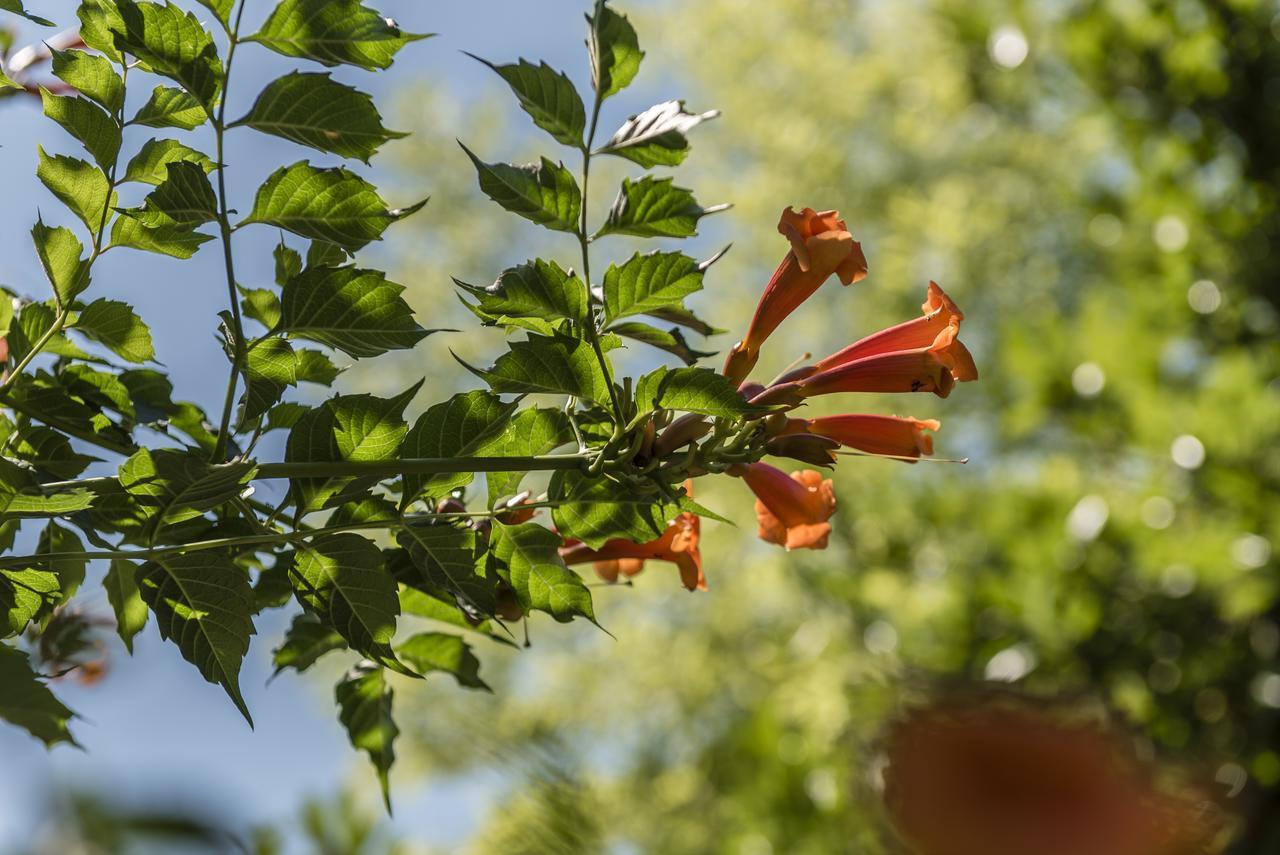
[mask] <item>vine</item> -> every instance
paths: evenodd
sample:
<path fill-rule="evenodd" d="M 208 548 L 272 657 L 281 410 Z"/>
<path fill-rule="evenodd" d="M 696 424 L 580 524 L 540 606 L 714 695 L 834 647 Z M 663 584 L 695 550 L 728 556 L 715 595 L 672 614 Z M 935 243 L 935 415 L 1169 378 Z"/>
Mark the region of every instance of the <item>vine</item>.
<path fill-rule="evenodd" d="M 636 114 L 597 147 L 601 106 L 632 83 L 645 57 L 629 19 L 599 0 L 587 17 L 592 90 L 589 110 L 570 78 L 545 64 L 483 62 L 506 83 L 536 125 L 581 158 L 580 177 L 547 156 L 530 165 L 486 161 L 463 144 L 484 195 L 539 227 L 576 236 L 582 274 L 540 257 L 505 269 L 488 287 L 456 282 L 478 322 L 515 334 L 488 368 L 463 364 L 487 386 L 432 404 L 410 424 L 406 414 L 423 381 L 394 397 L 339 393 L 313 407 L 285 397 L 301 383 L 329 387 L 340 372 L 335 359 L 366 359 L 414 346 L 432 332 L 416 323 L 399 285 L 356 260 L 361 249 L 427 203 L 393 207 L 356 171 L 301 160 L 275 168 L 245 205 L 228 195 L 226 134 L 268 133 L 336 158 L 366 163 L 392 138 L 370 96 L 321 72 L 296 69 L 264 86 L 245 115 L 228 122 L 230 76 L 238 50 L 258 47 L 310 64 L 385 70 L 404 47 L 420 39 L 356 0 L 279 0 L 253 35 L 241 34 L 247 0 L 200 0 L 218 31 L 172 2 L 83 0 L 78 37 L 46 54 L 57 82 L 41 88 L 25 77 L 37 62 L 9 63 L 0 87 L 40 94 L 45 112 L 85 149 L 91 160 L 39 150 L 39 178 L 87 233 L 38 221 L 31 235 L 53 293 L 45 301 L 12 295 L 17 309 L 1 318 L 6 375 L 0 386 L 0 613 L 0 715 L 50 744 L 71 740 L 71 715 L 46 684 L 77 652 L 34 643 L 84 583 L 90 560 L 110 562 L 102 581 L 126 647 L 149 621 L 252 722 L 238 680 L 257 614 L 295 602 L 302 609 L 274 653 L 276 667 L 304 671 L 323 656 L 350 650 L 356 662 L 335 687 L 341 722 L 374 765 L 386 794 L 396 732 L 388 674 L 451 673 L 464 687 L 485 688 L 469 636 L 513 644 L 512 624 L 541 611 L 559 622 L 597 619 L 590 589 L 573 567 L 590 562 L 607 581 L 639 572 L 646 560 L 671 562 L 689 590 L 706 587 L 698 545 L 701 517 L 717 517 L 691 499 L 690 480 L 722 473 L 741 478 L 756 494 L 761 537 L 789 548 L 824 547 L 835 502 L 830 482 L 812 469 L 789 474 L 761 461 L 767 454 L 831 467 L 841 450 L 913 460 L 931 452 L 931 422 L 864 414 L 808 419 L 788 415 L 811 396 L 841 392 L 949 392 L 955 381 L 976 379 L 976 369 L 957 337 L 963 314 L 931 283 L 922 315 L 763 385 L 747 378 L 769 333 L 834 274 L 847 285 L 867 274 L 861 249 L 835 212 L 785 210 L 778 231 L 790 242 L 748 329 L 720 371 L 701 366 L 685 335 L 715 331 L 685 306 L 719 256 L 700 262 L 676 250 L 635 254 L 592 280 L 592 249 L 614 234 L 666 240 L 691 237 L 703 217 L 722 211 L 652 170 L 682 163 L 693 128 L 717 116 L 670 100 Z M 229 301 L 218 329 L 229 366 L 223 406 L 213 417 L 173 394 L 143 319 L 124 301 L 86 297 L 98 257 L 125 248 L 189 260 L 213 239 L 220 243 Z M 237 280 L 234 235 L 254 225 L 286 232 L 274 251 L 274 287 L 246 287 Z M 603 156 L 623 158 L 645 173 L 623 182 L 606 216 L 593 225 L 588 202 L 592 161 Z M 658 347 L 684 364 L 619 379 L 609 354 L 630 342 Z M 124 130 L 136 126 L 213 136 L 213 156 L 172 137 L 147 139 L 121 168 Z M 256 459 L 260 438 L 276 430 L 286 435 L 283 460 Z M 255 482 L 287 480 L 286 498 L 272 506 L 253 495 Z M 549 472 L 547 494 L 534 497 L 522 485 L 527 472 Z M 20 527 L 39 528 L 37 549 L 14 552 Z M 162 78 L 139 107 L 130 104 L 143 75 Z M 406 637 L 406 618 L 435 625 Z M 12 1 L 0 7 L 45 24 Z"/>

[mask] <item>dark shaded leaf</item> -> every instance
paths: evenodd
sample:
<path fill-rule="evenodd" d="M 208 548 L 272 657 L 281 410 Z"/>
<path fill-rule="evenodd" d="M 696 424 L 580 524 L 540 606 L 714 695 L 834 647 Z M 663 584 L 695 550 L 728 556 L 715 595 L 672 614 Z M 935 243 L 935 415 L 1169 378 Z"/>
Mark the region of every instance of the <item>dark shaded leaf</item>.
<path fill-rule="evenodd" d="M 295 616 L 280 646 L 273 651 L 273 663 L 277 674 L 289 667 L 301 673 L 311 667 L 320 657 L 329 652 L 346 648 L 346 643 L 336 631 L 325 625 L 314 615 L 305 613 Z"/>
<path fill-rule="evenodd" d="M 622 539 L 637 543 L 646 543 L 662 535 L 668 524 L 679 512 L 678 505 L 664 501 L 658 493 L 648 496 L 637 495 L 634 490 L 605 479 L 591 478 L 576 472 L 564 472 L 553 475 L 549 494 L 562 502 L 551 511 L 556 528 L 564 536 L 581 540 L 592 548 L 598 548 L 611 539 Z"/>
<path fill-rule="evenodd" d="M 572 439 L 572 432 L 567 418 L 562 410 L 550 408 L 531 408 L 522 411 L 509 421 L 503 430 L 474 451 L 477 456 L 509 457 L 538 455 L 549 453 Z M 488 500 L 493 507 L 500 499 L 515 495 L 527 472 L 486 472 Z"/>
<path fill-rule="evenodd" d="M 503 163 L 484 163 L 463 144 L 463 148 L 477 170 L 480 189 L 503 208 L 553 230 L 572 232 L 577 230 L 581 207 L 581 193 L 571 173 L 561 164 L 556 164 L 543 156 L 538 164 L 518 165 Z"/>
<path fill-rule="evenodd" d="M 365 751 L 374 765 L 388 811 L 390 807 L 388 775 L 394 760 L 393 742 L 400 733 L 392 717 L 393 692 L 387 683 L 384 669 L 371 662 L 362 662 L 349 671 L 336 686 L 335 695 L 339 708 L 339 719 L 346 729 L 353 747 Z"/>
<path fill-rule="evenodd" d="M 405 133 L 386 130 L 370 96 L 354 88 L 333 80 L 328 73 L 307 73 L 293 72 L 270 83 L 259 95 L 249 113 L 232 125 L 246 125 L 262 132 L 275 135 L 312 148 L 367 162 L 385 141 L 405 137 Z"/>
<path fill-rule="evenodd" d="M 706 368 L 677 368 L 667 373 L 659 389 L 657 404 L 668 409 L 734 419 L 768 412 L 768 408 L 751 405 L 739 392 L 735 384 L 716 371 Z"/>
<path fill-rule="evenodd" d="M 556 140 L 567 146 L 582 147 L 586 118 L 584 104 L 575 87 L 566 75 L 556 71 L 544 62 L 535 65 L 523 59 L 514 64 L 497 65 L 472 54 L 467 54 L 490 68 L 505 80 L 516 95 L 522 108 L 531 116 L 537 126 L 545 130 Z"/>
<path fill-rule="evenodd" d="M 401 296 L 404 287 L 388 280 L 380 271 L 346 267 L 336 268 L 320 267 L 306 270 L 286 282 L 281 294 L 281 328 L 292 335 L 335 347 L 356 358 L 380 355 L 388 350 L 411 348 L 430 333 L 413 320 L 411 309 Z"/>
<path fill-rule="evenodd" d="M 0 718 L 26 731 L 49 747 L 61 742 L 76 744 L 69 730 L 69 722 L 77 716 L 60 702 L 34 672 L 26 655 L 20 651 L 6 645 L 0 645 Z"/>
<path fill-rule="evenodd" d="M 252 618 L 254 608 L 253 593 L 246 573 L 218 551 L 200 551 L 161 557 L 145 564 L 138 570 L 137 579 L 142 598 L 154 614 L 162 637 L 174 641 L 186 659 L 197 667 L 206 680 L 222 685 L 251 726 L 252 720 L 239 689 L 238 678 L 241 663 L 248 649 L 250 637 L 255 633 Z"/>
<path fill-rule="evenodd" d="M 693 365 L 700 359 L 714 355 L 716 352 L 699 351 L 691 348 L 678 327 L 673 327 L 667 332 L 644 323 L 634 322 L 625 322 L 608 327 L 608 331 L 624 337 L 650 345 L 672 354 L 688 365 Z"/>

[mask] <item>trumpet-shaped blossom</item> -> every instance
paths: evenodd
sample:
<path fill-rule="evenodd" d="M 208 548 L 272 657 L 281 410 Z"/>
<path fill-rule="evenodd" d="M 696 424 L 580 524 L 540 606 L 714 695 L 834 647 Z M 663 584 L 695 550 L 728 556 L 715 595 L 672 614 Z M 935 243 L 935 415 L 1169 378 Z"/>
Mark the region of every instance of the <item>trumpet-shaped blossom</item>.
<path fill-rule="evenodd" d="M 800 548 L 825 549 L 831 529 L 827 521 L 836 510 L 836 501 L 831 480 L 814 470 L 802 470 L 789 474 L 769 464 L 757 462 L 732 468 L 729 473 L 743 478 L 757 498 L 755 509 L 758 521 L 758 536 L 765 541 L 783 546 L 788 550 Z"/>
<path fill-rule="evenodd" d="M 913 851 L 925 855 L 1185 855 L 1208 852 L 1206 845 L 1218 825 L 1214 807 L 1182 794 L 1157 789 L 1147 768 L 1136 759 L 1131 742 L 1103 721 L 1082 719 L 1078 711 L 1012 697 L 999 696 L 939 704 L 911 714 L 891 727 L 886 741 L 885 800 L 894 823 Z"/>
<path fill-rule="evenodd" d="M 942 398 L 949 396 L 956 382 L 977 380 L 978 372 L 971 354 L 959 340 L 958 324 L 947 326 L 939 331 L 930 346 L 875 353 L 843 363 L 803 378 L 775 385 L 754 399 L 756 403 L 781 403 L 795 405 L 809 397 L 840 392 L 931 392 Z"/>
<path fill-rule="evenodd" d="M 689 590 L 706 590 L 699 547 L 700 533 L 700 518 L 693 513 L 683 512 L 669 524 L 661 536 L 641 545 L 624 539 L 609 540 L 598 549 L 592 549 L 580 541 L 569 540 L 559 551 L 566 564 L 592 563 L 598 575 L 607 582 L 614 583 L 620 576 L 631 577 L 641 572 L 647 559 L 673 562 L 679 570 L 683 585 Z"/>
<path fill-rule="evenodd" d="M 815 373 L 860 359 L 879 354 L 928 347 L 935 343 L 940 333 L 953 327 L 957 334 L 964 315 L 958 307 L 936 282 L 931 281 L 928 286 L 927 295 L 922 307 L 923 316 L 896 325 L 867 336 L 818 362 L 814 367 Z"/>
<path fill-rule="evenodd" d="M 913 462 L 921 456 L 933 454 L 933 437 L 928 431 L 937 431 L 940 427 L 940 421 L 872 414 L 846 414 L 812 419 L 791 419 L 786 429 L 787 434 L 800 432 L 833 440 L 844 446 L 871 454 L 901 458 L 910 458 L 906 462 Z"/>
<path fill-rule="evenodd" d="M 865 277 L 867 272 L 865 256 L 836 211 L 817 212 L 808 207 L 797 213 L 789 207 L 781 214 L 778 229 L 791 242 L 791 248 L 776 269 L 759 302 L 744 338 L 732 348 L 726 360 L 723 373 L 735 382 L 741 382 L 756 364 L 761 345 L 786 317 L 810 297 L 833 273 L 846 286 Z"/>

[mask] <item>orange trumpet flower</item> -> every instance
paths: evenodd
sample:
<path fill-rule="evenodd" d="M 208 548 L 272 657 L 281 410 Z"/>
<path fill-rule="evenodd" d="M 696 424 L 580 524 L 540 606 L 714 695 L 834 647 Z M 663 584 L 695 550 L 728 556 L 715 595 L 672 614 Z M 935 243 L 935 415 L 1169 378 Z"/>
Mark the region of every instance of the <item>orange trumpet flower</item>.
<path fill-rule="evenodd" d="M 834 440 L 844 446 L 871 454 L 910 459 L 909 463 L 923 455 L 933 455 L 933 436 L 925 431 L 937 431 L 940 427 L 940 421 L 874 414 L 846 414 L 812 419 L 791 419 L 786 429 L 786 433 L 801 432 Z"/>
<path fill-rule="evenodd" d="M 661 536 L 647 543 L 638 544 L 622 539 L 609 540 L 598 549 L 592 549 L 577 540 L 568 540 L 559 552 L 566 564 L 593 563 L 596 573 L 606 582 L 615 583 L 620 575 L 629 578 L 642 572 L 646 560 L 659 560 L 673 563 L 678 567 L 683 585 L 689 590 L 705 590 L 707 586 L 702 570 L 702 562 L 699 548 L 700 532 L 700 518 L 691 512 L 682 512 L 667 528 Z"/>
<path fill-rule="evenodd" d="M 758 521 L 758 536 L 763 540 L 783 546 L 788 550 L 800 548 L 825 549 L 831 529 L 827 521 L 836 510 L 836 501 L 831 480 L 814 470 L 800 470 L 790 475 L 769 464 L 757 462 L 730 468 L 729 474 L 742 477 L 757 497 L 755 509 Z"/>
<path fill-rule="evenodd" d="M 866 277 L 867 264 L 859 243 L 855 241 L 837 211 L 817 212 L 808 207 L 798 213 L 788 206 L 781 215 L 777 230 L 791 241 L 791 248 L 776 270 L 762 295 L 744 338 L 730 350 L 722 372 L 737 384 L 744 380 L 756 363 L 761 345 L 785 318 L 805 301 L 834 273 L 845 286 Z"/>

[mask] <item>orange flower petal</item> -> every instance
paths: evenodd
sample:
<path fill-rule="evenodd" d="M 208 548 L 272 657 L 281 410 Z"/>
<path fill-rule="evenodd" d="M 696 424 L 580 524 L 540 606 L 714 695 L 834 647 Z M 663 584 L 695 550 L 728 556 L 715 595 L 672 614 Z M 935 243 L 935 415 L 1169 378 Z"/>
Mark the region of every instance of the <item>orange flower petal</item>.
<path fill-rule="evenodd" d="M 940 427 L 939 421 L 870 414 L 846 414 L 807 420 L 804 425 L 807 432 L 834 440 L 845 446 L 871 454 L 908 458 L 933 454 L 933 437 L 925 431 L 937 431 Z"/>

